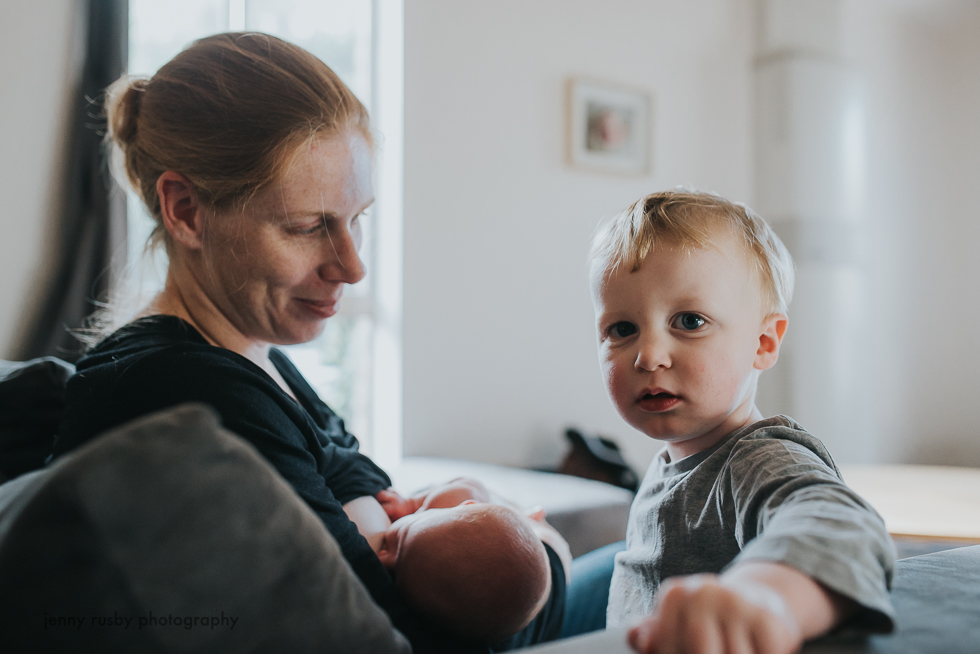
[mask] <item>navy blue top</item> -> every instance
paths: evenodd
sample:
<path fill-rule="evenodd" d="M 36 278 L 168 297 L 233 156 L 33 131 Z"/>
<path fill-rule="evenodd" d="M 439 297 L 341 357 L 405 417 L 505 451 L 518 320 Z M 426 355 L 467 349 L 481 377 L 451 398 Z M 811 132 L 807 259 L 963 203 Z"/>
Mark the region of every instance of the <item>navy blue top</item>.
<path fill-rule="evenodd" d="M 65 414 L 53 450 L 53 458 L 67 453 L 109 429 L 146 414 L 191 401 L 208 403 L 220 413 L 224 427 L 251 442 L 323 521 L 349 563 L 375 601 L 410 640 L 416 652 L 487 651 L 485 647 L 469 645 L 426 623 L 404 604 L 389 573 L 343 510 L 342 505 L 360 496 L 372 495 L 392 485 L 386 473 L 358 450 L 357 438 L 346 432 L 343 422 L 319 397 L 285 355 L 273 347 L 268 357 L 296 396 L 294 401 L 260 366 L 229 350 L 210 345 L 196 329 L 178 317 L 158 315 L 135 320 L 101 342 L 77 363 L 77 373 L 67 382 Z M 560 627 L 564 595 L 564 576 L 560 562 L 549 548 L 554 585 L 548 608 L 509 647 L 547 639 Z"/>

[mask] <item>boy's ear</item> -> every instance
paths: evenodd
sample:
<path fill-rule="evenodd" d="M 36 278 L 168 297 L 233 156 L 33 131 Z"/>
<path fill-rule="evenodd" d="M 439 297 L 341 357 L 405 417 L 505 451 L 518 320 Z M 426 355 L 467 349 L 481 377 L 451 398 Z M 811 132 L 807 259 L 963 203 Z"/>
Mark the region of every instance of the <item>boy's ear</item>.
<path fill-rule="evenodd" d="M 164 171 L 158 179 L 155 187 L 160 201 L 162 222 L 165 228 L 174 240 L 191 249 L 201 249 L 203 245 L 203 232 L 204 212 L 193 184 L 184 176 L 174 171 Z"/>
<path fill-rule="evenodd" d="M 777 361 L 781 343 L 788 325 L 788 317 L 783 314 L 773 314 L 765 319 L 762 324 L 762 328 L 759 338 L 759 343 L 754 363 L 754 369 L 765 370 L 772 367 Z"/>

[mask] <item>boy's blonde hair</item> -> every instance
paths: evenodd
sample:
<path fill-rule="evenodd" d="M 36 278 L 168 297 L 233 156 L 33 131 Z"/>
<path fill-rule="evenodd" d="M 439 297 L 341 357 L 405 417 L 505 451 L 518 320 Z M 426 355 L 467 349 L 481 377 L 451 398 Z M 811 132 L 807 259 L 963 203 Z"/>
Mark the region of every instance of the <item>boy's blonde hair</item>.
<path fill-rule="evenodd" d="M 602 225 L 594 238 L 589 258 L 591 279 L 595 285 L 608 273 L 625 266 L 631 273 L 638 270 L 647 256 L 659 244 L 701 248 L 710 247 L 719 227 L 728 227 L 733 235 L 742 241 L 761 286 L 763 308 L 766 316 L 778 313 L 786 314 L 792 298 L 794 283 L 794 265 L 788 250 L 769 225 L 749 208 L 711 193 L 683 189 L 653 193 L 638 200 L 630 207 Z"/>

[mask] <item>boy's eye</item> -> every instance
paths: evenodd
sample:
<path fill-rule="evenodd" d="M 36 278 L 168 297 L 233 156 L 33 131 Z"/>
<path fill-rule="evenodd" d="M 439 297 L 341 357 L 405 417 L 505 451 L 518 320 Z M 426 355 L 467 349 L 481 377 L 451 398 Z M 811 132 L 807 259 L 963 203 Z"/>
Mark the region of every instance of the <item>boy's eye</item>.
<path fill-rule="evenodd" d="M 706 323 L 705 319 L 698 315 L 693 313 L 681 313 L 674 319 L 673 326 L 676 328 L 687 331 L 693 331 L 698 329 Z"/>
<path fill-rule="evenodd" d="M 609 330 L 611 335 L 618 338 L 625 338 L 634 334 L 639 330 L 637 328 L 633 323 L 622 321 L 612 325 Z"/>

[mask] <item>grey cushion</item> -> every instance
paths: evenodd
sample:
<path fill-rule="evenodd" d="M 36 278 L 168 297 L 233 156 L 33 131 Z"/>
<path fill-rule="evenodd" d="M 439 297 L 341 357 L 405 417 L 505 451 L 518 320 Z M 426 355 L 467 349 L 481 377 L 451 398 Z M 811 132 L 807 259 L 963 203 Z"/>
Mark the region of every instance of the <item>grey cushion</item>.
<path fill-rule="evenodd" d="M 51 451 L 53 442 L 64 408 L 65 383 L 74 370 L 73 365 L 52 357 L 46 357 L 23 362 L 0 361 L 0 482 L 41 467 Z"/>
<path fill-rule="evenodd" d="M 409 652 L 409 646 L 360 584 L 321 522 L 280 477 L 247 443 L 220 428 L 216 414 L 206 406 L 189 404 L 143 418 L 112 431 L 42 471 L 16 479 L 0 488 L 0 651 L 251 652 Z"/>

